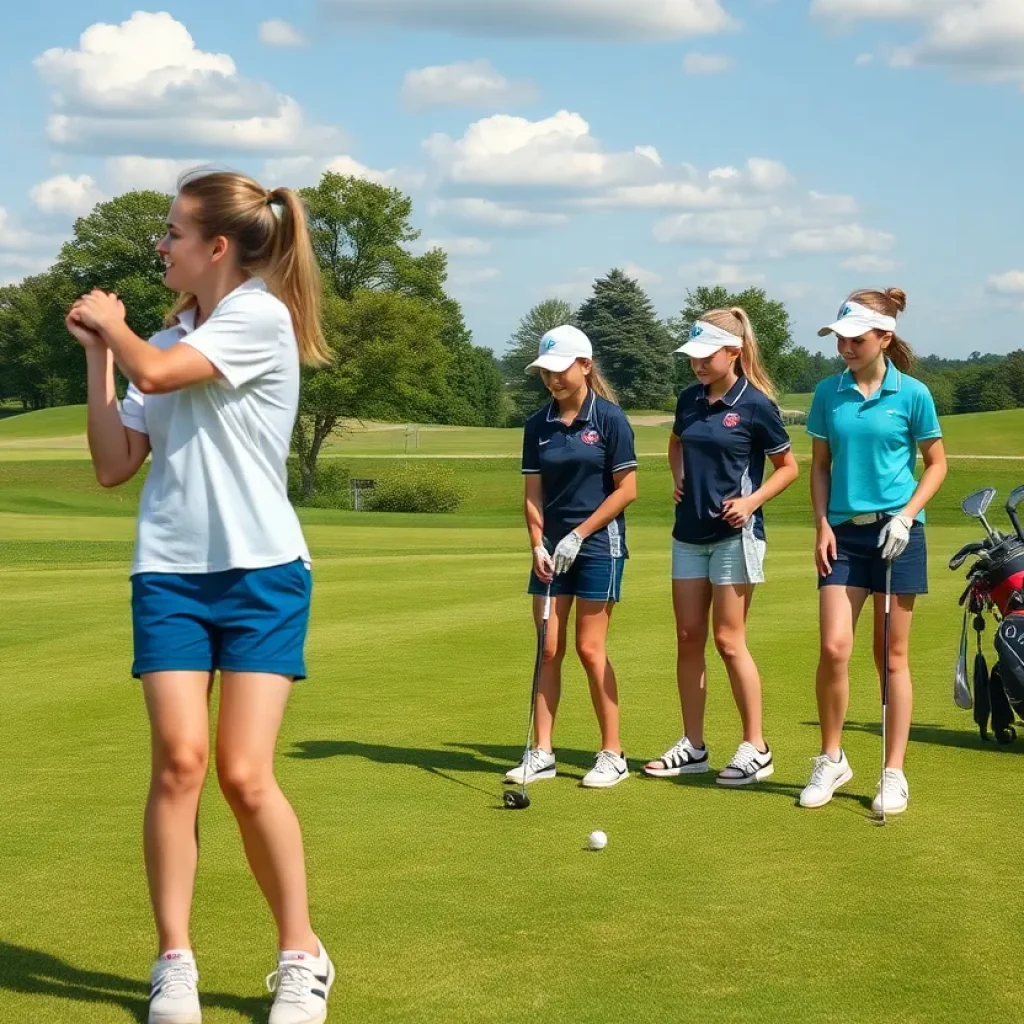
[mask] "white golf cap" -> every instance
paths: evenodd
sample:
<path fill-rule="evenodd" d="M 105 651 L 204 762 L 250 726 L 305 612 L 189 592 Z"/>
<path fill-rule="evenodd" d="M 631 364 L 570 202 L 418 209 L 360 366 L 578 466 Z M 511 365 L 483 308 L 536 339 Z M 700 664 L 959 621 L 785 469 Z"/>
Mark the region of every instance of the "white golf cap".
<path fill-rule="evenodd" d="M 896 318 L 882 314 L 855 301 L 847 300 L 839 311 L 837 321 L 817 331 L 820 338 L 832 333 L 845 338 L 853 338 L 860 337 L 872 330 L 894 331 L 896 327 Z"/>
<path fill-rule="evenodd" d="M 565 371 L 579 358 L 592 359 L 592 345 L 587 335 L 577 328 L 570 325 L 561 325 L 546 332 L 540 340 L 537 359 L 527 367 L 527 371 L 541 369 L 559 373 Z"/>
<path fill-rule="evenodd" d="M 742 348 L 742 338 L 705 321 L 697 320 L 691 328 L 688 341 L 674 351 L 696 358 L 707 358 L 724 347 L 737 348 Z"/>

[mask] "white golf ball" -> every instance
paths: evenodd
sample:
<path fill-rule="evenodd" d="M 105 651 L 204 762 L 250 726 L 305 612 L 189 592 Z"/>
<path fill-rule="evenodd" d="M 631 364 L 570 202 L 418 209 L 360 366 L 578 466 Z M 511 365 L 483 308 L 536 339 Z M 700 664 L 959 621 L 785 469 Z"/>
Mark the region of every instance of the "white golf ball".
<path fill-rule="evenodd" d="M 604 831 L 597 830 L 590 833 L 588 840 L 589 849 L 596 851 L 602 850 L 607 846 L 608 838 Z"/>

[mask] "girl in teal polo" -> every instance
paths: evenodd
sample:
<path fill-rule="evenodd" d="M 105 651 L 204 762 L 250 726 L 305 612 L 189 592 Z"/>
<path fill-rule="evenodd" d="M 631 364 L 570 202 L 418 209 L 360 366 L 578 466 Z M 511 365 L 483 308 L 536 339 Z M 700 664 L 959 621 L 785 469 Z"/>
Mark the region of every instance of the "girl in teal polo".
<path fill-rule="evenodd" d="M 927 593 L 927 556 L 923 509 L 939 489 L 948 469 L 934 402 L 925 384 L 908 375 L 915 359 L 909 345 L 896 335 L 896 320 L 906 307 L 906 293 L 894 288 L 883 291 L 855 291 L 843 305 L 836 322 L 819 331 L 819 336 L 835 335 L 846 370 L 821 382 L 815 392 L 806 427 L 813 440 L 811 487 L 817 534 L 815 554 L 819 578 L 820 652 L 816 685 L 822 744 L 809 781 L 799 800 L 802 807 L 822 807 L 853 774 L 841 742 L 849 694 L 848 670 L 857 620 L 869 595 L 873 598 L 875 663 L 882 677 L 886 562 L 892 563 L 888 723 L 884 770 L 873 805 L 891 814 L 906 810 L 909 792 L 903 769 L 912 716 L 912 691 L 908 655 L 915 596 Z M 919 482 L 914 473 L 918 451 L 925 467 Z"/>

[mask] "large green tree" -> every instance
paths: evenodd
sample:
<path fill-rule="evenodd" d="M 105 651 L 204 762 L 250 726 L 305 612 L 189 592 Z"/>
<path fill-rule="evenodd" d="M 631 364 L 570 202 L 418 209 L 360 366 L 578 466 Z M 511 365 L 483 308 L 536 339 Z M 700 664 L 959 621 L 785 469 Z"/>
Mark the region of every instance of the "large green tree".
<path fill-rule="evenodd" d="M 516 423 L 521 423 L 544 402 L 547 393 L 539 374 L 527 374 L 526 368 L 537 356 L 540 339 L 549 330 L 565 324 L 575 325 L 575 312 L 569 303 L 560 299 L 552 298 L 543 301 L 533 307 L 520 321 L 510 340 L 502 362 L 502 367 Z"/>
<path fill-rule="evenodd" d="M 576 317 L 579 326 L 589 337 L 594 347 L 595 361 L 618 393 L 621 403 L 628 408 L 662 408 L 671 400 L 673 371 L 671 358 L 672 340 L 664 324 L 658 319 L 652 302 L 638 282 L 617 268 L 593 283 L 593 293 L 581 306 Z"/>
<path fill-rule="evenodd" d="M 677 348 L 685 342 L 693 324 L 702 314 L 715 309 L 726 309 L 739 306 L 747 312 L 756 335 L 763 364 L 781 394 L 788 388 L 793 370 L 786 359 L 792 347 L 791 324 L 788 311 L 781 301 L 769 298 L 763 289 L 752 287 L 734 294 L 722 286 L 701 286 L 687 292 L 685 305 L 680 313 L 669 321 L 669 328 Z M 694 380 L 689 361 L 683 356 L 676 361 L 676 383 L 678 388 L 685 387 Z"/>

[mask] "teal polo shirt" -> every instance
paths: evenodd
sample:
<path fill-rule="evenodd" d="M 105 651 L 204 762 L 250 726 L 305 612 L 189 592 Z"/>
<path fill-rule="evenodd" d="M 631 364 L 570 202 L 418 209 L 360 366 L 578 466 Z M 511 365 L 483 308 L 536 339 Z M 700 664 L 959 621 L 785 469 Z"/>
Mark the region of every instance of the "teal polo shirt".
<path fill-rule="evenodd" d="M 933 400 L 927 387 L 889 363 L 880 389 L 867 399 L 863 396 L 849 370 L 820 382 L 816 387 L 806 427 L 812 438 L 828 442 L 832 459 L 832 469 L 828 519 L 833 526 L 870 511 L 894 515 L 902 510 L 916 490 L 915 469 L 918 443 L 943 436 Z M 923 522 L 925 517 L 923 511 L 916 517 Z"/>

